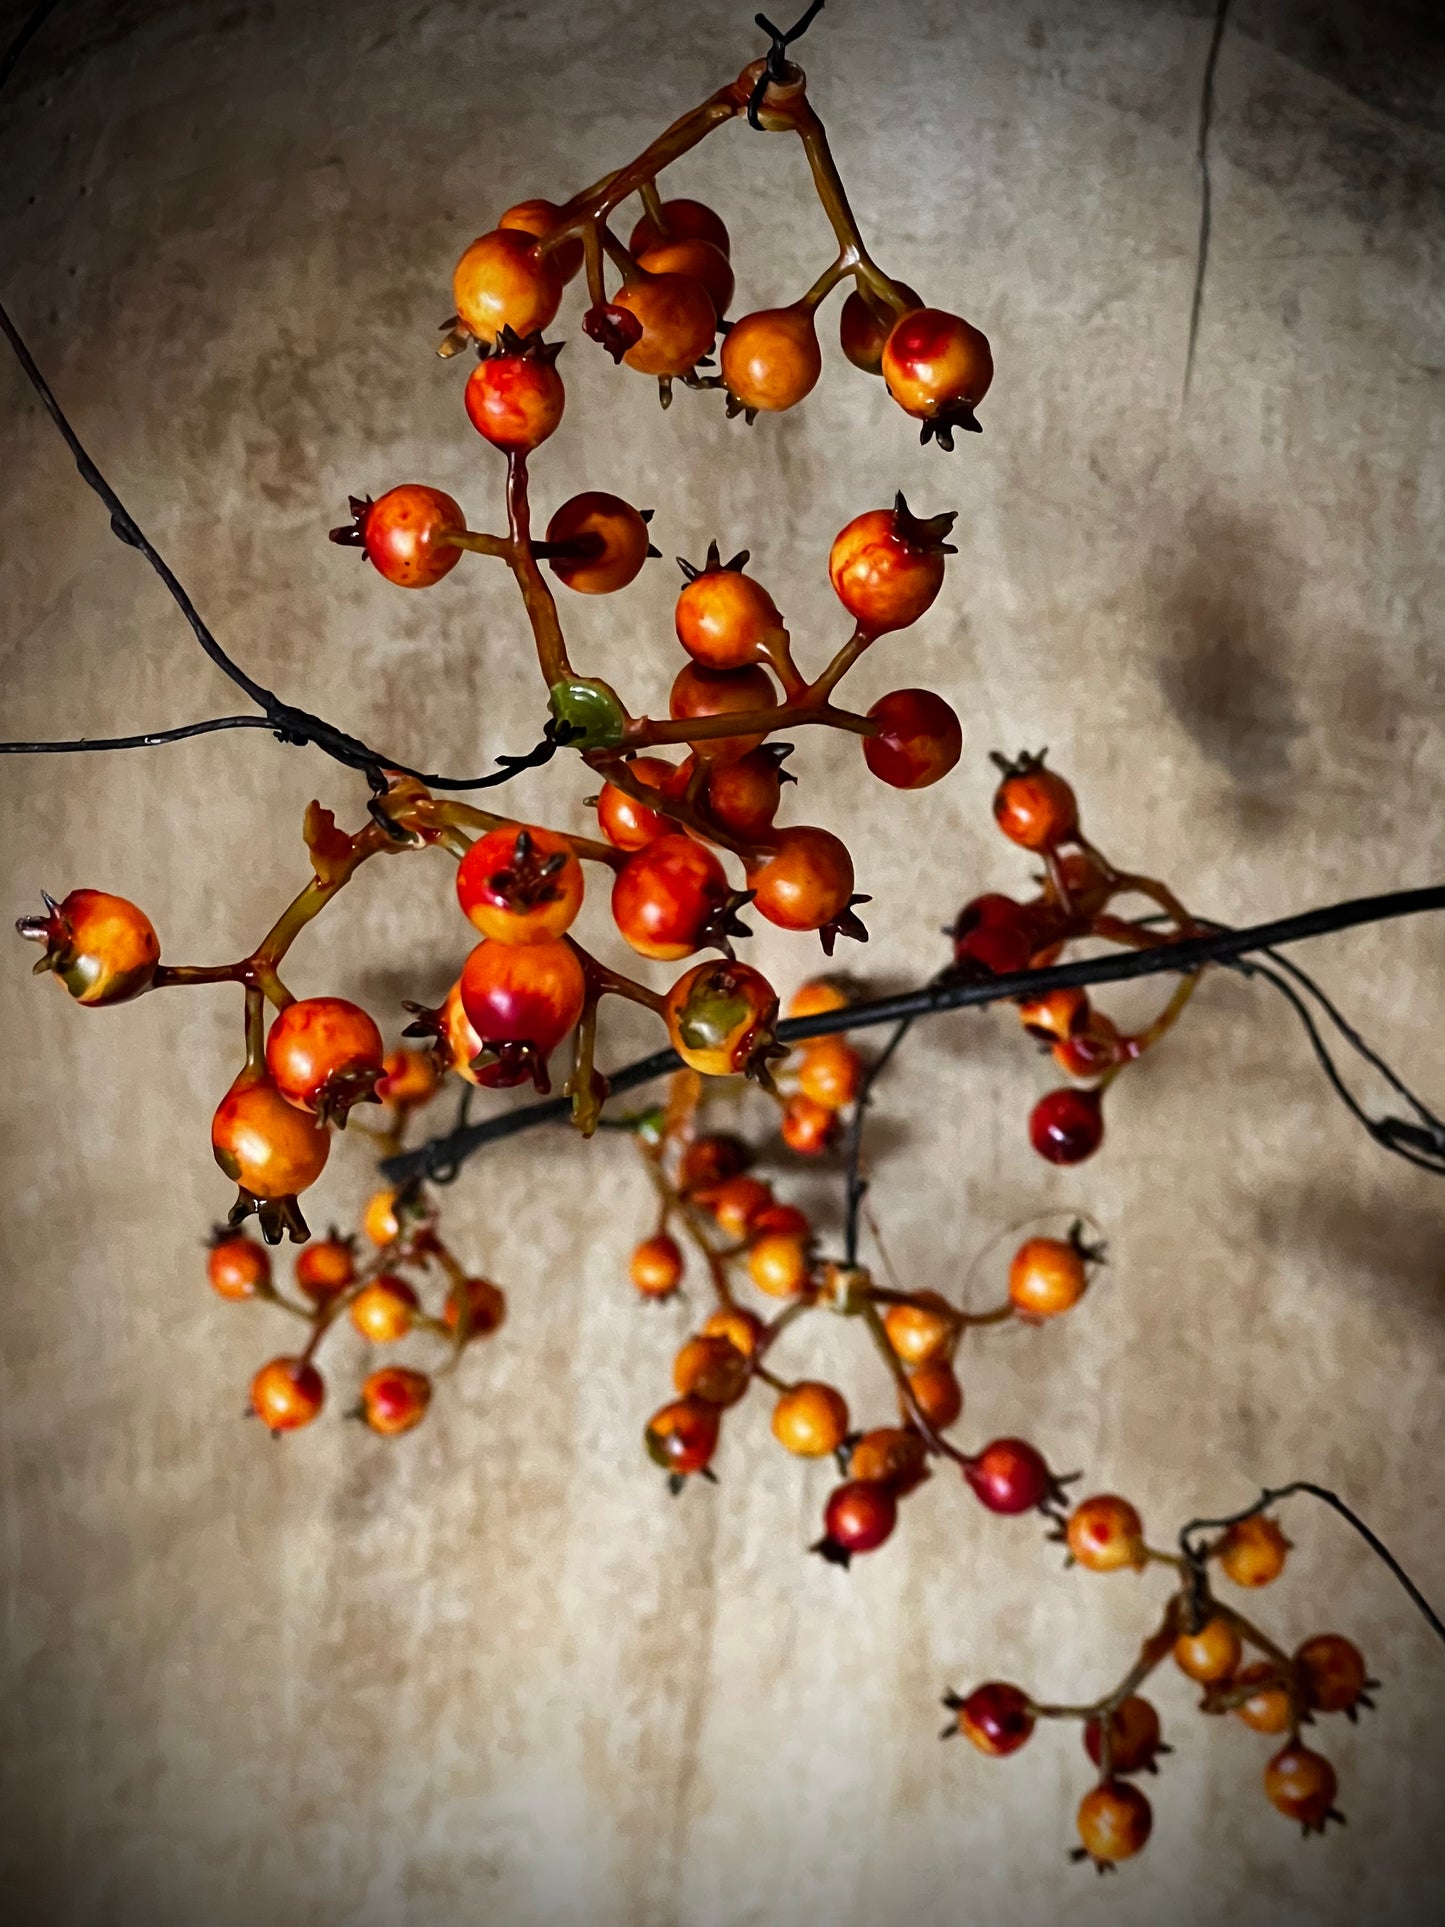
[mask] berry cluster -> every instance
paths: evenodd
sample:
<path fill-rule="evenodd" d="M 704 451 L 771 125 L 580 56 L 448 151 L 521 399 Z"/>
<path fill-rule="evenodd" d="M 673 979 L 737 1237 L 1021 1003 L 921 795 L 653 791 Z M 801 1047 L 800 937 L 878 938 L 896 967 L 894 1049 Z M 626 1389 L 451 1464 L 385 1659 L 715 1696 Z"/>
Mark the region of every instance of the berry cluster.
<path fill-rule="evenodd" d="M 1114 1689 L 1089 1705 L 1042 1705 L 1014 1684 L 991 1680 L 961 1697 L 949 1691 L 943 1702 L 952 1717 L 942 1737 L 962 1733 L 986 1756 L 1012 1755 L 1029 1740 L 1039 1719 L 1081 1721 L 1084 1747 L 1099 1776 L 1077 1809 L 1078 1846 L 1072 1856 L 1105 1872 L 1140 1852 L 1151 1834 L 1153 1818 L 1149 1801 L 1132 1776 L 1157 1770 L 1158 1758 L 1173 1750 L 1163 1742 L 1159 1713 L 1138 1689 L 1168 1659 L 1203 1691 L 1199 1710 L 1216 1716 L 1231 1713 L 1253 1731 L 1283 1742 L 1265 1764 L 1262 1789 L 1273 1806 L 1307 1835 L 1344 1818 L 1335 1807 L 1337 1776 L 1329 1760 L 1302 1742 L 1300 1729 L 1321 1714 L 1343 1713 L 1353 1722 L 1376 1686 L 1356 1645 L 1335 1632 L 1315 1634 L 1289 1654 L 1234 1607 L 1214 1595 L 1211 1567 L 1239 1589 L 1257 1589 L 1278 1578 L 1291 1545 L 1274 1519 L 1260 1508 L 1240 1516 L 1212 1541 L 1195 1545 L 1183 1534 L 1178 1555 L 1148 1546 L 1137 1508 L 1117 1495 L 1101 1493 L 1078 1503 L 1054 1535 L 1067 1545 L 1068 1561 L 1096 1574 L 1163 1566 L 1176 1573 L 1177 1586 L 1133 1666 Z"/>

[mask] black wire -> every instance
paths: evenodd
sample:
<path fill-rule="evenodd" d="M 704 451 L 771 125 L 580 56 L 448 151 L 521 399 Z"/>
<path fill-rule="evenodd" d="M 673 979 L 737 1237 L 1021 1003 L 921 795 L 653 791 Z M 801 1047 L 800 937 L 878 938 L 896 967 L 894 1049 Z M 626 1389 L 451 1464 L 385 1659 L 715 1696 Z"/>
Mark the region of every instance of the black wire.
<path fill-rule="evenodd" d="M 46 754 L 118 750 L 161 745 L 219 731 L 233 729 L 275 729 L 267 717 L 247 715 L 216 718 L 170 729 L 114 738 L 85 738 L 68 741 L 0 742 L 0 754 Z"/>
<path fill-rule="evenodd" d="M 787 48 L 793 42 L 802 37 L 824 5 L 826 0 L 814 0 L 804 13 L 787 32 L 782 31 L 761 12 L 755 15 L 755 24 L 770 36 L 771 45 L 749 99 L 746 112 L 747 121 L 755 130 L 762 131 L 760 109 L 769 85 L 786 81 L 788 68 Z"/>
<path fill-rule="evenodd" d="M 846 1158 L 845 1188 L 844 1262 L 849 1268 L 858 1264 L 859 1224 L 862 1203 L 868 1189 L 868 1181 L 861 1176 L 862 1153 L 865 1116 L 874 1087 L 917 1019 L 909 1017 L 899 1021 L 881 1052 L 864 1073 L 856 1095 Z"/>

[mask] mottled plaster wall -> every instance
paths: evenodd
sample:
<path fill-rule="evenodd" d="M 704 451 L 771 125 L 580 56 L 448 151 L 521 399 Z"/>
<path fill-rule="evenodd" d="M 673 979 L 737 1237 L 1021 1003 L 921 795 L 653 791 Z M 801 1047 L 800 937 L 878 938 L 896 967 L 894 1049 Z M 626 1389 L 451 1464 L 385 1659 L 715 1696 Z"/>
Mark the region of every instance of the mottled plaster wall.
<path fill-rule="evenodd" d="M 899 1543 L 846 1578 L 803 1556 L 828 1477 L 778 1460 L 760 1418 L 729 1437 L 721 1487 L 666 1504 L 636 1445 L 688 1312 L 637 1313 L 621 1275 L 647 1190 L 618 1145 L 534 1137 L 499 1148 L 449 1198 L 461 1242 L 511 1291 L 509 1328 L 399 1447 L 333 1421 L 280 1448 L 237 1418 L 248 1374 L 283 1333 L 206 1293 L 197 1240 L 227 1199 L 204 1134 L 235 1057 L 235 1012 L 215 996 L 153 998 L 113 1016 L 76 1011 L 12 957 L 4 976 L 3 1660 L 0 1803 L 7 1918 L 72 1923 L 702 1923 L 1296 1925 L 1441 1918 L 1442 1653 L 1379 1566 L 1326 1516 L 1290 1515 L 1299 1548 L 1267 1611 L 1288 1641 L 1330 1622 L 1360 1636 L 1385 1687 L 1375 1719 L 1332 1736 L 1351 1827 L 1305 1847 L 1259 1796 L 1262 1741 L 1193 1716 L 1180 1681 L 1160 1689 L 1174 1741 L 1147 1861 L 1106 1885 L 1064 1859 L 1085 1769 L 1072 1734 L 1047 1734 L 1003 1767 L 933 1743 L 939 1689 L 1001 1671 L 1061 1697 L 1102 1689 L 1145 1626 L 1156 1581 L 1064 1575 L 1034 1528 L 987 1521 L 942 1477 L 911 1505 Z M 665 417 L 570 329 L 568 419 L 537 470 L 544 505 L 585 484 L 655 501 L 665 553 L 748 543 L 810 658 L 838 631 L 821 560 L 841 520 L 904 484 L 921 505 L 957 505 L 959 554 L 938 607 L 859 671 L 860 698 L 915 679 L 945 690 L 967 719 L 966 760 L 946 787 L 912 800 L 861 788 L 848 744 L 803 744 L 804 811 L 845 829 L 874 900 L 868 970 L 889 985 L 934 966 L 938 925 L 963 896 L 1021 876 L 987 823 L 988 747 L 1046 742 L 1079 783 L 1096 836 L 1230 921 L 1442 875 L 1442 105 L 1439 18 L 1421 8 L 1238 3 L 1222 44 L 1212 142 L 1214 232 L 1191 395 L 1180 401 L 1200 195 L 1193 145 L 1212 10 L 1190 4 L 832 3 L 806 57 L 861 217 L 891 269 L 988 328 L 1000 366 L 983 437 L 940 459 L 837 353 L 804 410 L 746 433 L 692 395 Z M 48 26 L 0 110 L 3 290 L 76 422 L 238 657 L 300 702 L 410 757 L 456 768 L 534 740 L 538 713 L 517 609 L 480 566 L 425 599 L 398 596 L 322 540 L 346 493 L 425 475 L 489 516 L 497 481 L 429 347 L 458 245 L 521 194 L 561 194 L 624 156 L 749 52 L 748 8 L 733 4 L 75 3 Z M 1088 1207 L 1108 1230 L 1114 1262 L 1080 1314 L 1037 1336 L 989 1340 L 966 1363 L 969 1437 L 1025 1428 L 1099 1486 L 1127 1488 L 1159 1531 L 1293 1474 L 1340 1485 L 1441 1597 L 1442 1193 L 1354 1130 L 1266 994 L 1227 979 L 1120 1093 L 1098 1161 L 1055 1174 L 1027 1154 L 1022 1119 L 1045 1078 L 1003 1016 L 948 1020 L 920 1038 L 892 1089 L 876 1205 L 903 1273 L 945 1287 L 998 1229 L 1042 1207 Z M 313 794 L 354 815 L 360 786 L 316 757 L 239 734 L 123 758 L 4 767 L 8 901 L 90 881 L 146 903 L 175 957 L 234 955 L 298 877 L 300 811 Z M 0 367 L 0 626 L 7 735 L 138 729 L 218 712 L 232 699 L 137 561 L 119 548 L 9 362 Z M 395 1002 L 444 987 L 463 947 L 445 876 L 420 861 L 365 876 L 295 957 L 294 986 Z M 746 304 L 796 291 L 826 247 L 797 153 L 734 129 L 677 171 L 733 221 Z M 1322 977 L 1423 1089 L 1444 1093 L 1438 922 L 1356 931 L 1310 953 Z M 672 673 L 667 568 L 616 602 L 565 609 L 580 654 L 658 701 Z M 581 826 L 585 779 L 566 770 L 518 783 L 517 807 Z M 347 1214 L 366 1179 L 358 1143 L 335 1156 L 314 1215 Z M 861 1400 L 869 1366 L 836 1330 L 817 1356 Z M 754 951 L 789 986 L 809 967 L 800 946 L 760 936 Z"/>

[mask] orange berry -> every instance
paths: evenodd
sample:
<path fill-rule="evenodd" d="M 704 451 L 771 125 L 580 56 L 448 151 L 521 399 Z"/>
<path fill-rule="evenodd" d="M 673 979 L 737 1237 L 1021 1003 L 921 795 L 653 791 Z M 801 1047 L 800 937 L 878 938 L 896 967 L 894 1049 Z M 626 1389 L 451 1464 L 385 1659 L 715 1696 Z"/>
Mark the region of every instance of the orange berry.
<path fill-rule="evenodd" d="M 714 1405 L 727 1406 L 736 1402 L 746 1392 L 749 1376 L 748 1357 L 724 1335 L 698 1335 L 688 1339 L 677 1353 L 673 1368 L 674 1387 L 681 1396 L 694 1396 Z"/>
<path fill-rule="evenodd" d="M 1239 1522 L 1226 1530 L 1219 1543 L 1218 1556 L 1221 1569 L 1230 1580 L 1243 1587 L 1258 1587 L 1273 1582 L 1283 1570 L 1290 1544 L 1277 1523 L 1266 1515 L 1261 1514 Z"/>
<path fill-rule="evenodd" d="M 939 1359 L 913 1369 L 907 1376 L 912 1398 L 930 1427 L 936 1432 L 945 1430 L 957 1421 L 963 1410 L 963 1392 L 953 1367 L 947 1360 Z M 900 1389 L 899 1395 L 902 1414 L 907 1420 L 911 1410 Z"/>
<path fill-rule="evenodd" d="M 829 1384 L 804 1380 L 781 1394 L 774 1409 L 771 1426 L 774 1437 L 791 1453 L 805 1457 L 823 1457 L 837 1450 L 848 1432 L 848 1408 L 841 1394 Z"/>
<path fill-rule="evenodd" d="M 271 1274 L 270 1258 L 267 1250 L 240 1230 L 219 1235 L 208 1253 L 207 1274 L 209 1285 L 223 1299 L 237 1301 L 251 1296 L 269 1285 Z"/>
<path fill-rule="evenodd" d="M 791 1018 L 799 1019 L 824 1014 L 847 1007 L 850 1000 L 846 990 L 835 981 L 819 977 L 804 983 L 794 995 L 789 1004 L 787 1014 Z"/>
<path fill-rule="evenodd" d="M 1067 1524 L 1066 1537 L 1069 1550 L 1078 1563 L 1093 1571 L 1105 1572 L 1131 1567 L 1141 1570 L 1145 1562 L 1142 1521 L 1137 1511 L 1130 1502 L 1115 1495 L 1104 1494 L 1085 1499 L 1075 1507 Z"/>
<path fill-rule="evenodd" d="M 804 1049 L 797 1073 L 799 1089 L 813 1101 L 832 1111 L 842 1110 L 854 1101 L 862 1078 L 862 1059 L 844 1037 L 834 1034 L 812 1041 Z"/>
<path fill-rule="evenodd" d="M 781 1118 L 781 1135 L 790 1149 L 802 1156 L 819 1156 L 830 1148 L 837 1134 L 838 1122 L 836 1113 L 803 1093 L 797 1093 L 787 1099 Z"/>
<path fill-rule="evenodd" d="M 739 1307 L 721 1308 L 709 1316 L 700 1329 L 703 1336 L 726 1338 L 744 1357 L 751 1357 L 763 1332 L 763 1322 L 752 1313 Z"/>
<path fill-rule="evenodd" d="M 251 1407 L 274 1435 L 295 1430 L 310 1423 L 321 1410 L 325 1394 L 324 1383 L 315 1368 L 297 1357 L 280 1357 L 270 1361 L 257 1372 L 251 1384 Z"/>
<path fill-rule="evenodd" d="M 425 1373 L 398 1366 L 389 1366 L 372 1373 L 361 1386 L 362 1411 L 367 1424 L 375 1431 L 385 1436 L 396 1436 L 415 1427 L 425 1416 L 432 1394 L 432 1382 Z"/>
<path fill-rule="evenodd" d="M 642 1242 L 633 1252 L 629 1267 L 629 1274 L 632 1284 L 643 1297 L 658 1299 L 668 1297 L 675 1292 L 683 1274 L 684 1264 L 682 1253 L 675 1239 L 665 1233 L 659 1233 Z"/>
<path fill-rule="evenodd" d="M 884 1326 L 895 1354 L 906 1367 L 913 1368 L 948 1358 L 959 1329 L 958 1318 L 946 1299 L 934 1291 L 926 1290 L 916 1294 L 910 1302 L 889 1305 L 884 1315 Z"/>
<path fill-rule="evenodd" d="M 488 1337 L 501 1327 L 506 1315 L 506 1297 L 499 1287 L 482 1277 L 470 1277 L 463 1282 L 461 1300 L 455 1288 L 448 1291 L 443 1308 L 443 1322 L 450 1331 L 457 1331 L 461 1304 L 465 1303 L 467 1315 L 467 1335 L 469 1340 Z"/>
<path fill-rule="evenodd" d="M 747 1268 L 752 1282 L 767 1295 L 778 1298 L 794 1298 L 807 1287 L 812 1272 L 807 1241 L 799 1236 L 771 1232 L 755 1240 L 748 1253 Z"/>
<path fill-rule="evenodd" d="M 1034 1320 L 1056 1317 L 1075 1305 L 1088 1286 L 1089 1276 L 1085 1254 L 1074 1241 L 1036 1236 L 1027 1240 L 1016 1252 L 1010 1266 L 1008 1285 L 1010 1301 L 1020 1313 Z"/>
<path fill-rule="evenodd" d="M 1242 1652 L 1240 1639 L 1230 1622 L 1217 1615 L 1205 1621 L 1196 1633 L 1182 1633 L 1174 1642 L 1173 1655 L 1176 1663 L 1187 1676 L 1204 1685 L 1232 1679 L 1239 1664 Z"/>
<path fill-rule="evenodd" d="M 1098 1865 L 1110 1865 L 1135 1856 L 1146 1844 L 1152 1828 L 1152 1810 L 1147 1799 L 1137 1787 L 1128 1781 L 1114 1780 L 1095 1787 L 1083 1799 L 1077 1812 L 1077 1826 L 1084 1850 Z"/>
<path fill-rule="evenodd" d="M 384 1273 L 366 1285 L 356 1296 L 349 1308 L 351 1321 L 360 1334 L 374 1344 L 395 1343 L 410 1331 L 419 1307 L 418 1295 L 404 1279 Z"/>

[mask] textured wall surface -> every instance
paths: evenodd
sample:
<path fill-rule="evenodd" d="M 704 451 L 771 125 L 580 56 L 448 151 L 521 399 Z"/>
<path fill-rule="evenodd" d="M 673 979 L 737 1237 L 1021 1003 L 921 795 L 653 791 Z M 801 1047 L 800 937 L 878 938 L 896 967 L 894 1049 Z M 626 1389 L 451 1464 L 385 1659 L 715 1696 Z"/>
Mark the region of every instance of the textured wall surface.
<path fill-rule="evenodd" d="M 1331 1624 L 1360 1638 L 1384 1687 L 1375 1717 L 1328 1733 L 1351 1825 L 1305 1845 L 1261 1798 L 1262 1740 L 1192 1713 L 1182 1677 L 1160 1682 L 1170 1759 L 1147 1858 L 1106 1884 L 1065 1860 L 1087 1767 L 1072 1730 L 1046 1730 L 1007 1764 L 934 1743 L 940 1689 L 997 1674 L 1076 1699 L 1115 1679 L 1153 1615 L 1159 1580 L 1065 1574 L 1034 1524 L 991 1521 L 946 1477 L 909 1504 L 896 1544 L 846 1577 L 805 1556 L 829 1474 L 781 1460 L 756 1412 L 731 1427 L 717 1487 L 668 1503 L 637 1445 L 690 1313 L 630 1303 L 624 1260 L 649 1206 L 625 1143 L 533 1135 L 478 1161 L 447 1199 L 458 1243 L 511 1292 L 510 1323 L 404 1442 L 377 1441 L 334 1416 L 280 1447 L 238 1417 L 250 1371 L 290 1336 L 278 1314 L 221 1306 L 202 1282 L 200 1236 L 228 1202 L 206 1131 L 239 1049 L 233 1000 L 203 991 L 91 1014 L 30 979 L 18 944 L 0 978 L 4 1090 L 0 1864 L 7 1920 L 79 1923 L 722 1923 L 1266 1925 L 1444 1917 L 1445 1657 L 1383 1569 L 1340 1524 L 1295 1503 L 1291 1570 L 1260 1608 L 1287 1644 Z M 655 503 L 665 554 L 748 543 L 810 663 L 841 633 L 822 563 L 834 529 L 902 484 L 921 507 L 957 506 L 959 551 L 936 609 L 859 671 L 857 696 L 928 681 L 965 716 L 966 759 L 946 786 L 912 799 L 861 784 L 854 746 L 819 734 L 800 748 L 801 815 L 844 829 L 872 904 L 871 979 L 895 986 L 936 966 L 939 925 L 965 895 L 1023 879 L 988 820 L 988 748 L 1049 743 L 1104 846 L 1231 922 L 1445 874 L 1441 530 L 1445 131 L 1438 32 L 1424 9 L 1239 0 L 1221 46 L 1212 147 L 1214 230 L 1191 393 L 1180 399 L 1200 200 L 1194 141 L 1213 12 L 1197 3 L 832 0 L 805 59 L 864 226 L 890 270 L 987 327 L 999 362 L 983 435 L 944 459 L 835 351 L 805 408 L 747 432 L 701 395 L 667 414 L 565 322 L 568 419 L 536 467 L 542 508 L 589 484 Z M 743 4 L 75 0 L 47 26 L 0 108 L 3 291 L 68 410 L 236 656 L 292 698 L 420 763 L 471 767 L 535 740 L 539 694 L 509 586 L 479 562 L 427 597 L 404 597 L 323 540 L 347 494 L 422 476 L 495 523 L 500 467 L 461 418 L 459 369 L 430 355 L 458 247 L 523 194 L 562 195 L 623 159 L 754 50 Z M 1330 1097 L 1278 1002 L 1235 979 L 1209 982 L 1176 1037 L 1121 1087 L 1097 1161 L 1054 1173 L 1027 1152 L 1023 1119 L 1048 1077 L 1005 1014 L 946 1019 L 918 1037 L 885 1096 L 875 1202 L 896 1264 L 909 1280 L 952 1288 L 985 1241 L 1034 1210 L 1084 1207 L 1106 1227 L 1114 1259 L 1086 1306 L 1056 1329 L 984 1338 L 964 1359 L 967 1440 L 1018 1429 L 1140 1504 L 1157 1537 L 1292 1475 L 1338 1485 L 1442 1597 L 1443 1192 L 1369 1144 Z M 122 757 L 9 763 L 2 771 L 8 903 L 90 882 L 147 905 L 173 959 L 217 960 L 247 948 L 305 873 L 298 822 L 313 794 L 355 820 L 363 786 L 316 755 L 237 734 Z M 7 736 L 142 730 L 235 706 L 142 565 L 118 545 L 9 360 L 0 356 L 0 628 Z M 293 955 L 292 986 L 361 996 L 380 1012 L 445 987 L 466 945 L 444 868 L 424 860 L 369 870 Z M 794 146 L 730 128 L 676 171 L 733 223 L 744 307 L 796 293 L 827 257 L 827 237 Z M 1439 922 L 1331 938 L 1309 960 L 1383 1049 L 1427 1092 L 1445 1093 Z M 669 562 L 618 599 L 563 610 L 580 656 L 658 707 L 674 670 Z M 514 806 L 581 828 L 586 773 L 564 767 L 517 783 Z M 888 1406 L 859 1340 L 830 1329 L 817 1346 L 866 1417 Z M 348 1216 L 367 1186 L 362 1144 L 334 1156 L 312 1217 Z M 753 951 L 790 988 L 817 953 L 771 932 Z M 621 1020 L 613 1062 L 649 1034 Z"/>

